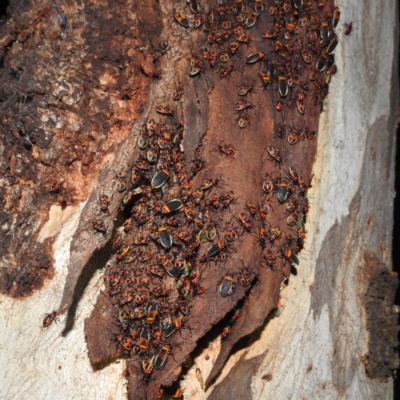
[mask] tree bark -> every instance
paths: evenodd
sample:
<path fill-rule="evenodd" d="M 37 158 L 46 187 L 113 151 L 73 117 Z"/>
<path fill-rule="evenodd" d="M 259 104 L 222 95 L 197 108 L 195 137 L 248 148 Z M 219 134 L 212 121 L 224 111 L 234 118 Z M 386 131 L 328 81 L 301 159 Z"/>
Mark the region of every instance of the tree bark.
<path fill-rule="evenodd" d="M 346 2 L 341 3 L 343 21 L 354 19 L 354 30 L 348 38 L 338 29 L 340 41 L 335 54 L 338 72 L 333 79 L 321 115 L 307 103 L 306 119 L 309 129 L 318 131 L 315 144 L 282 145 L 285 161 L 281 167 L 269 161 L 265 147 L 276 144 L 275 126 L 284 119 L 275 111 L 276 91 L 261 90 L 257 84 L 251 98 L 256 108 L 249 111 L 250 127 L 240 131 L 233 110 L 239 84 L 257 79 L 258 68 L 238 64 L 229 79 L 219 79 L 217 71 L 205 68 L 196 79 L 188 77 L 188 62 L 193 52 L 200 53 L 204 35 L 200 30 L 185 30 L 172 19 L 178 10 L 190 15 L 186 7 L 168 2 L 71 2 L 11 3 L 9 16 L 0 33 L 3 65 L 1 81 L 1 122 L 3 130 L 2 192 L 2 296 L 1 353 L 1 398 L 126 398 L 124 370 L 130 370 L 131 398 L 153 397 L 159 384 L 171 384 L 180 375 L 176 365 L 184 364 L 181 386 L 187 399 L 347 398 L 392 398 L 393 384 L 392 372 L 397 366 L 397 317 L 392 310 L 397 283 L 391 264 L 396 111 L 398 100 L 396 3 Z M 113 229 L 123 223 L 117 210 L 123 196 L 114 189 L 115 170 L 127 169 L 139 153 L 136 136 L 150 116 L 156 118 L 155 107 L 166 103 L 172 86 L 179 81 L 184 85 L 183 101 L 177 103 L 175 114 L 185 120 L 184 143 L 187 168 L 200 141 L 207 168 L 190 180 L 195 189 L 204 178 L 217 177 L 240 198 L 232 210 L 236 216 L 245 211 L 245 200 L 260 201 L 260 185 L 266 171 L 281 171 L 295 165 L 307 179 L 313 172 L 313 185 L 309 192 L 311 210 L 307 218 L 307 239 L 296 275 L 289 275 L 289 265 L 275 270 L 261 266 L 264 252 L 252 235 L 243 235 L 235 245 L 237 252 L 225 267 L 236 272 L 241 268 L 239 257 L 257 273 L 250 292 L 238 285 L 237 292 L 224 302 L 215 290 L 216 283 L 227 271 L 206 267 L 201 277 L 209 292 L 195 302 L 189 321 L 192 333 L 173 337 L 174 356 L 148 387 L 141 385 L 137 368 L 123 358 L 111 363 L 109 359 L 123 353 L 114 349 L 106 328 L 115 322 L 113 307 L 103 293 L 102 270 L 112 254 L 110 240 Z M 91 223 L 98 216 L 100 194 L 113 192 L 106 239 L 93 236 Z M 244 298 L 243 314 L 221 347 L 218 328 L 211 329 Z M 238 149 L 234 159 L 222 158 L 214 151 L 222 140 Z M 41 317 L 55 308 L 62 315 L 57 325 L 41 329 Z M 288 106 L 282 114 L 296 127 L 305 120 Z M 256 41 L 241 49 L 241 59 L 258 49 Z M 273 227 L 283 215 L 277 204 L 269 222 Z M 156 69 L 163 71 L 161 81 L 150 78 Z M 266 19 L 256 26 L 257 32 L 267 30 Z M 53 184 L 62 182 L 60 191 L 48 191 Z M 232 217 L 227 210 L 220 214 L 225 222 Z M 280 317 L 274 312 L 279 298 Z M 255 233 L 261 224 L 253 220 Z M 289 284 L 280 292 L 282 281 Z"/>

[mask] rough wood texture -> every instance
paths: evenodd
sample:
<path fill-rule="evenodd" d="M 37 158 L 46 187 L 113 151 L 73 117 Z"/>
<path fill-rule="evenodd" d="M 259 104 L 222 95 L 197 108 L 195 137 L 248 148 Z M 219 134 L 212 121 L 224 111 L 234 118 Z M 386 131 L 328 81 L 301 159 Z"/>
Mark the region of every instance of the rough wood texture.
<path fill-rule="evenodd" d="M 273 319 L 250 340 L 250 346 L 232 356 L 215 383 L 204 393 L 201 387 L 207 379 L 218 356 L 219 344 L 209 345 L 195 360 L 182 385 L 190 398 L 329 398 L 391 398 L 392 385 L 387 366 L 379 368 L 381 361 L 368 347 L 377 347 L 388 353 L 392 343 L 380 341 L 379 334 L 368 334 L 367 327 L 378 309 L 384 308 L 389 316 L 384 321 L 390 322 L 390 290 L 381 306 L 376 304 L 376 293 L 393 284 L 393 277 L 384 271 L 390 270 L 393 181 L 395 88 L 395 43 L 395 4 L 344 3 L 341 20 L 363 21 L 356 24 L 352 36 L 341 41 L 337 51 L 339 76 L 334 80 L 320 125 L 306 247 L 297 276 L 291 276 L 289 285 L 282 293 L 283 311 L 281 317 Z M 48 281 L 43 289 L 20 301 L 2 295 L 1 360 L 4 366 L 0 394 L 5 398 L 54 398 L 125 398 L 122 375 L 124 361 L 93 368 L 89 363 L 83 330 L 83 321 L 91 312 L 102 285 L 96 269 L 104 266 L 108 250 L 98 251 L 78 278 L 97 242 L 88 237 L 90 229 L 81 229 L 97 209 L 96 201 L 103 187 L 83 189 L 95 175 L 110 188 L 115 159 L 103 155 L 100 161 L 90 161 L 86 181 L 66 182 L 65 187 L 79 185 L 72 200 L 62 200 L 67 207 L 54 205 L 50 208 L 49 221 L 42 229 L 39 242 L 46 238 L 54 239 L 54 279 Z M 218 109 L 207 105 L 209 95 L 211 104 L 218 104 L 218 93 L 224 89 L 224 97 L 232 97 L 228 86 L 222 88 L 220 81 L 208 85 L 212 93 L 206 93 L 194 84 L 195 90 L 188 86 L 185 96 L 199 95 L 195 110 L 185 109 L 194 105 L 184 102 L 183 107 L 187 132 L 193 132 L 194 141 L 186 143 L 186 151 L 191 155 L 199 139 L 207 130 L 217 132 L 226 122 L 224 117 L 216 117 Z M 137 95 L 122 101 L 130 103 L 121 119 L 143 114 L 145 119 L 155 103 L 138 109 L 148 97 L 162 94 L 163 88 L 154 84 L 150 96 L 145 89 L 150 80 L 143 75 Z M 177 77 L 185 79 L 187 64 L 177 65 L 173 62 L 182 57 L 181 35 L 176 35 L 176 43 L 172 43 L 165 74 L 173 83 Z M 61 322 L 45 331 L 40 329 L 42 315 L 58 305 L 66 281 L 63 302 L 65 311 L 71 304 L 74 292 L 77 301 L 73 303 L 67 318 L 61 316 Z M 70 250 L 83 239 L 91 243 L 82 259 L 79 251 L 74 256 L 81 266 L 68 276 L 67 264 L 71 266 Z M 130 126 L 120 127 L 108 138 L 113 144 L 125 140 L 132 146 L 135 138 L 129 136 Z M 60 2 L 59 6 L 69 19 L 93 13 L 74 5 Z M 240 157 L 253 157 L 262 150 L 254 148 L 257 142 L 245 141 L 240 146 Z M 113 99 L 110 78 L 99 89 L 109 96 L 101 108 L 108 112 Z M 158 13 L 158 2 L 153 7 L 138 1 L 138 7 L 144 7 L 132 19 Z M 118 5 L 110 17 L 130 15 L 127 1 Z M 57 22 L 57 7 L 45 3 L 37 15 L 52 14 Z M 269 309 L 256 319 L 257 310 L 252 306 L 254 325 L 261 325 Z M 16 134 L 13 138 L 17 161 L 23 145 Z M 254 120 L 269 117 L 260 111 L 265 108 L 260 104 L 252 116 Z M 96 13 L 102 16 L 110 6 L 96 2 Z M 216 135 L 206 143 L 209 151 L 218 144 L 220 137 Z M 250 190 L 251 186 L 245 179 L 233 182 L 228 182 Z M 64 177 L 63 162 L 58 162 L 56 177 Z M 88 117 L 100 106 L 91 105 L 88 93 Z M 253 123 L 254 135 L 262 134 L 262 125 Z M 14 37 L 11 31 L 2 36 L 9 45 Z M 162 13 L 172 13 L 169 4 L 161 3 Z M 122 154 L 122 163 L 126 163 L 132 154 L 130 147 L 126 154 Z M 279 293 L 271 290 L 271 310 Z M 266 282 L 273 278 L 271 271 L 264 270 Z M 134 71 L 151 68 L 146 64 L 135 66 Z M 69 115 L 73 121 L 81 111 L 69 111 Z M 228 174 L 231 161 L 221 161 Z M 117 46 L 111 39 L 106 53 Z M 395 327 L 387 324 L 388 338 Z M 32 282 L 27 278 L 26 286 L 31 293 Z M 110 35 L 105 31 L 101 40 L 106 42 Z M 246 327 L 238 325 L 237 329 L 246 334 Z M 34 65 L 33 61 L 23 60 L 21 64 Z M 20 97 L 15 97 L 13 105 L 17 108 Z M 387 356 L 390 367 L 397 362 Z M 146 19 L 140 27 L 149 30 Z M 72 181 L 78 175 L 73 172 L 68 175 Z M 257 303 L 256 285 L 252 301 Z M 99 119 L 104 122 L 113 116 L 103 116 Z M 220 359 L 227 356 L 226 350 L 222 349 Z M 367 378 L 365 362 L 370 376 L 381 380 Z M 88 202 L 84 201 L 88 192 L 92 193 Z M 50 204 L 38 202 L 47 210 Z M 245 263 L 253 262 L 251 253 Z M 269 287 L 279 287 L 281 276 L 278 282 Z M 94 71 L 91 80 L 101 73 Z M 62 148 L 56 157 L 63 158 Z M 115 198 L 114 210 L 120 202 Z M 17 43 L 12 49 L 18 54 Z M 115 76 L 115 68 L 108 76 Z M 71 32 L 68 27 L 65 40 Z M 209 119 L 215 125 L 207 126 Z"/>

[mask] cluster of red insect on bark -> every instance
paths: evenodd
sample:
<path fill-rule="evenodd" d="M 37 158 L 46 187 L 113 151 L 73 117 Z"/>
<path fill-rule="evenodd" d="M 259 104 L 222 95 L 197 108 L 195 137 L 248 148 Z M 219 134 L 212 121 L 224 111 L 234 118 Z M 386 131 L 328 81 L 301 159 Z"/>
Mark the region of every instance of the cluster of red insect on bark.
<path fill-rule="evenodd" d="M 241 213 L 227 221 L 222 220 L 221 213 L 237 201 L 238 196 L 226 187 L 217 192 L 216 187 L 224 186 L 218 178 L 204 179 L 198 187 L 192 188 L 188 182 L 183 147 L 184 123 L 169 104 L 162 104 L 154 110 L 161 118 L 149 119 L 138 136 L 139 157 L 131 164 L 129 173 L 115 172 L 115 190 L 125 194 L 118 211 L 125 220 L 113 239 L 112 248 L 115 255 L 103 273 L 108 295 L 115 307 L 117 316 L 114 326 L 108 328 L 112 339 L 128 356 L 139 361 L 143 384 L 148 384 L 156 371 L 162 369 L 174 351 L 170 339 L 183 328 L 191 334 L 190 321 L 191 309 L 197 297 L 211 288 L 203 286 L 201 277 L 204 266 L 211 262 L 224 264 L 238 237 L 243 234 L 253 234 L 256 220 L 262 223 L 257 237 L 263 252 L 263 266 L 282 270 L 286 263 L 299 265 L 298 253 L 303 247 L 306 236 L 305 221 L 309 208 L 307 193 L 308 185 L 297 166 L 284 167 L 283 138 L 291 145 L 314 139 L 316 133 L 305 123 L 295 128 L 294 122 L 277 122 L 275 138 L 281 143 L 268 144 L 266 151 L 271 160 L 280 167 L 280 172 L 273 171 L 265 173 L 262 182 L 260 205 L 246 200 L 247 213 Z M 197 79 L 207 70 L 217 72 L 219 79 L 227 79 L 242 68 L 252 68 L 260 86 L 274 98 L 276 111 L 296 112 L 297 118 L 303 118 L 309 107 L 321 105 L 327 94 L 331 76 L 335 73 L 334 54 L 338 41 L 336 32 L 341 10 L 329 8 L 324 1 L 306 0 L 272 0 L 267 1 L 215 0 L 215 8 L 196 0 L 187 0 L 193 18 L 187 18 L 182 10 L 174 15 L 175 21 L 185 28 L 202 29 L 205 34 L 203 47 L 191 55 L 188 70 L 190 78 Z M 237 284 L 249 288 L 256 277 L 251 267 L 244 267 L 238 272 L 227 272 L 216 284 L 222 299 L 231 296 Z M 247 128 L 250 122 L 248 111 L 254 106 L 250 100 L 254 82 L 238 87 L 239 99 L 233 104 L 239 128 Z M 198 143 L 190 168 L 193 177 L 204 168 L 203 145 Z M 265 18 L 272 26 L 258 38 L 252 37 L 253 27 Z M 226 339 L 240 314 L 240 309 L 235 309 L 231 320 L 220 336 L 222 340 Z M 99 200 L 99 213 L 109 213 L 110 196 L 101 193 Z M 236 150 L 231 144 L 221 144 L 216 150 L 228 157 L 234 157 Z M 179 101 L 184 94 L 183 86 L 176 82 L 172 88 L 172 100 Z M 92 221 L 92 228 L 101 234 L 107 234 L 107 227 L 103 219 Z M 280 224 L 270 224 L 268 216 L 271 212 L 285 216 Z M 253 40 L 260 47 L 251 54 L 246 48 Z M 47 327 L 56 316 L 55 312 L 47 315 L 43 324 Z M 173 398 L 184 398 L 179 388 Z M 157 71 L 157 79 L 163 76 Z"/>
<path fill-rule="evenodd" d="M 201 54 L 193 53 L 190 61 L 189 75 L 193 77 L 204 71 L 206 66 L 217 71 L 219 78 L 227 78 L 235 70 L 234 59 L 240 59 L 236 65 L 242 62 L 247 65 L 259 64 L 258 76 L 264 89 L 277 89 L 276 110 L 280 112 L 286 109 L 297 109 L 300 115 L 304 115 L 308 105 L 321 105 L 327 94 L 331 77 L 337 70 L 334 60 L 334 52 L 339 40 L 335 30 L 339 23 L 340 13 L 339 6 L 330 12 L 325 1 L 307 0 L 270 0 L 268 6 L 261 0 L 249 1 L 219 0 L 214 8 L 202 13 L 198 1 L 190 1 L 190 9 L 195 15 L 191 22 L 181 12 L 175 15 L 176 21 L 185 28 L 202 29 L 207 37 L 207 43 Z M 239 112 L 238 125 L 242 128 L 249 126 L 249 118 L 246 111 L 254 105 L 245 96 L 254 88 L 250 83 L 240 87 L 238 93 L 241 97 L 233 106 L 235 111 Z M 251 37 L 251 29 L 263 18 L 269 18 L 268 14 L 273 17 L 271 21 L 271 29 L 260 35 L 263 41 L 257 45 L 258 51 L 244 53 L 248 45 L 253 41 L 259 42 L 258 38 Z M 345 34 L 351 33 L 351 23 L 346 28 Z M 313 66 L 310 72 L 309 66 Z"/>
<path fill-rule="evenodd" d="M 130 357 L 137 357 L 140 362 L 144 385 L 149 383 L 155 370 L 162 369 L 173 350 L 169 340 L 181 329 L 188 329 L 190 335 L 190 313 L 194 300 L 208 289 L 202 286 L 201 274 L 204 267 L 211 262 L 224 264 L 239 234 L 249 230 L 241 217 L 237 222 L 226 222 L 217 241 L 217 215 L 237 201 L 235 193 L 229 189 L 218 193 L 213 190 L 222 184 L 218 178 L 204 179 L 198 187 L 193 189 L 187 179 L 182 143 L 184 122 L 176 118 L 173 110 L 167 104 L 155 108 L 163 120 L 149 119 L 138 137 L 137 145 L 141 151 L 139 158 L 130 166 L 130 180 L 121 172 L 116 173 L 115 187 L 120 192 L 126 191 L 118 210 L 125 220 L 113 239 L 112 246 L 114 253 L 113 261 L 108 264 L 104 273 L 104 280 L 110 300 L 114 304 L 118 317 L 113 327 L 108 327 L 115 342 Z M 233 293 L 237 282 L 246 288 L 255 276 L 249 269 L 244 268 L 239 274 L 225 274 L 218 283 L 220 295 L 223 299 Z M 196 150 L 191 170 L 194 175 L 204 166 L 200 145 Z M 99 213 L 107 213 L 110 203 L 110 196 L 100 194 L 99 199 Z M 95 220 L 92 229 L 103 234 L 108 230 L 103 220 Z M 233 155 L 234 149 L 230 146 L 221 146 L 220 151 L 227 155 Z M 179 85 L 174 85 L 173 94 L 178 90 Z M 204 251 L 200 251 L 203 242 Z"/>

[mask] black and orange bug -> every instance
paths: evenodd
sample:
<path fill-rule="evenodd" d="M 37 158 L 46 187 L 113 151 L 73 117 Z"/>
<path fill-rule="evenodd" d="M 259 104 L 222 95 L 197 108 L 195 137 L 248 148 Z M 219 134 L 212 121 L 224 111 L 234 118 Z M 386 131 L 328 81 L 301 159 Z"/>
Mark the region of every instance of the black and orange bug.
<path fill-rule="evenodd" d="M 136 245 L 147 245 L 147 237 L 145 237 L 141 234 L 137 234 L 139 235 L 134 236 L 132 240 L 132 243 Z"/>
<path fill-rule="evenodd" d="M 285 202 L 288 196 L 289 192 L 289 184 L 282 180 L 278 183 L 277 193 L 277 197 L 280 204 L 281 202 L 281 204 Z"/>
<path fill-rule="evenodd" d="M 237 36 L 237 41 L 241 43 L 249 44 L 250 43 L 250 39 L 249 38 L 246 34 L 243 33 Z"/>
<path fill-rule="evenodd" d="M 263 1 L 261 0 L 255 0 L 254 5 L 254 10 L 259 14 L 261 14 L 263 12 L 264 8 Z"/>
<path fill-rule="evenodd" d="M 152 265 L 149 270 L 151 274 L 161 279 L 165 276 L 164 271 L 161 267 L 160 265 Z"/>
<path fill-rule="evenodd" d="M 296 211 L 294 212 L 288 216 L 286 221 L 288 226 L 292 226 L 296 225 L 296 224 L 298 220 L 298 214 Z"/>
<path fill-rule="evenodd" d="M 335 49 L 338 44 L 338 37 L 336 36 L 335 35 L 329 44 L 327 48 L 327 53 L 328 55 L 332 55 L 334 53 Z"/>
<path fill-rule="evenodd" d="M 152 294 L 156 297 L 165 297 L 169 296 L 169 293 L 173 290 L 171 289 L 167 290 L 160 285 L 156 285 L 152 290 Z"/>
<path fill-rule="evenodd" d="M 43 320 L 43 327 L 47 327 L 51 325 L 54 322 L 52 321 L 57 322 L 57 317 L 58 313 L 55 311 L 52 312 L 48 314 L 45 314 L 45 316 Z"/>
<path fill-rule="evenodd" d="M 295 253 L 292 250 L 288 249 L 286 250 L 282 249 L 282 255 L 281 257 L 288 261 L 289 261 L 290 264 L 294 264 L 299 265 L 300 263 L 299 259 Z"/>
<path fill-rule="evenodd" d="M 285 76 L 278 76 L 278 92 L 280 96 L 280 97 L 285 98 L 288 94 L 289 89 L 286 78 Z"/>
<path fill-rule="evenodd" d="M 179 330 L 183 328 L 183 321 L 178 319 L 175 320 L 175 321 L 168 326 L 165 330 L 163 335 L 165 338 L 169 338 Z M 190 330 L 190 326 L 186 327 Z"/>
<path fill-rule="evenodd" d="M 121 307 L 133 301 L 133 297 L 132 293 L 128 292 L 124 292 L 121 296 L 121 297 L 118 302 Z"/>
<path fill-rule="evenodd" d="M 221 144 L 223 145 L 219 145 L 218 148 L 221 153 L 226 155 L 229 156 L 234 156 L 236 150 L 235 149 L 231 144 L 227 145 L 225 144 Z"/>
<path fill-rule="evenodd" d="M 264 256 L 264 258 L 268 267 L 273 268 L 276 261 L 277 261 L 277 257 L 274 254 L 270 253 L 266 253 Z"/>
<path fill-rule="evenodd" d="M 110 297 L 113 297 L 117 295 L 121 292 L 122 288 L 121 286 L 113 286 L 115 287 L 111 287 L 108 293 Z"/>
<path fill-rule="evenodd" d="M 260 61 L 265 57 L 264 53 L 260 52 L 255 53 L 251 54 L 246 58 L 246 64 L 254 64 L 259 61 Z"/>
<path fill-rule="evenodd" d="M 170 353 L 172 349 L 171 346 L 167 345 L 163 345 L 161 349 L 155 357 L 154 355 L 154 361 L 153 361 L 155 370 L 156 369 L 160 369 L 165 365 L 167 358 L 168 354 Z"/>
<path fill-rule="evenodd" d="M 301 54 L 304 62 L 307 62 L 305 63 L 310 64 L 312 61 L 312 57 L 313 59 L 311 52 L 307 50 L 305 50 L 305 49 L 301 51 Z"/>
<path fill-rule="evenodd" d="M 273 31 L 266 31 L 265 33 L 261 35 L 263 38 L 273 40 L 277 40 L 277 33 Z"/>
<path fill-rule="evenodd" d="M 196 14 L 191 20 L 192 26 L 196 29 L 200 28 L 203 22 L 203 19 L 201 15 L 200 14 Z"/>
<path fill-rule="evenodd" d="M 234 7 L 233 5 L 233 10 L 235 14 L 241 14 L 244 9 L 243 0 L 236 0 L 235 3 Z"/>
<path fill-rule="evenodd" d="M 269 146 L 267 149 L 267 151 L 270 156 L 274 161 L 278 163 L 282 163 L 282 157 L 280 151 L 280 149 L 274 146 Z"/>
<path fill-rule="evenodd" d="M 157 189 L 163 186 L 169 178 L 170 174 L 168 171 L 169 170 L 161 170 L 153 177 L 151 181 L 151 185 L 152 187 Z"/>
<path fill-rule="evenodd" d="M 319 71 L 319 72 L 323 72 L 326 67 L 328 62 L 328 58 L 325 54 L 321 54 L 317 61 L 315 69 Z"/>
<path fill-rule="evenodd" d="M 178 12 L 179 13 L 176 13 L 174 17 L 177 22 L 182 26 L 186 28 L 189 28 L 189 22 L 187 18 L 185 16 Z"/>
<path fill-rule="evenodd" d="M 335 28 L 336 28 L 339 22 L 340 18 L 341 12 L 339 7 L 335 7 L 335 8 L 333 12 L 332 23 L 332 27 Z"/>
<path fill-rule="evenodd" d="M 126 282 L 128 286 L 134 286 L 136 283 L 136 274 L 134 270 L 126 270 L 124 274 Z"/>
<path fill-rule="evenodd" d="M 352 30 L 353 22 L 349 22 L 351 23 L 345 23 L 344 25 L 346 29 L 345 30 L 345 35 L 347 36 L 351 34 Z"/>
<path fill-rule="evenodd" d="M 238 124 L 241 129 L 245 128 L 250 124 L 248 116 L 244 115 L 243 115 L 239 117 L 237 121 L 238 121 Z"/>
<path fill-rule="evenodd" d="M 244 96 L 248 94 L 253 88 L 253 85 L 249 84 L 245 84 L 239 87 L 238 95 L 240 96 Z"/>
<path fill-rule="evenodd" d="M 220 336 L 221 340 L 222 341 L 226 339 L 229 335 L 231 330 L 231 328 L 232 327 L 228 326 L 224 328 Z"/>
<path fill-rule="evenodd" d="M 183 206 L 183 202 L 178 199 L 173 199 L 169 201 L 165 203 L 165 204 L 162 208 L 162 212 L 163 214 L 167 214 L 177 212 L 181 210 Z"/>
<path fill-rule="evenodd" d="M 253 104 L 249 101 L 245 99 L 241 100 L 240 100 L 235 103 L 234 107 L 233 107 L 235 111 L 243 111 L 247 109 L 248 108 L 252 108 L 253 106 Z"/>
<path fill-rule="evenodd" d="M 241 310 L 239 307 L 238 309 L 234 309 L 233 311 L 234 313 L 229 322 L 229 325 L 232 326 L 234 325 L 236 321 L 239 317 L 241 314 Z"/>
<path fill-rule="evenodd" d="M 168 232 L 166 228 L 167 227 L 160 227 L 158 230 L 161 245 L 166 249 L 169 249 L 172 245 L 173 243 L 171 235 Z"/>
<path fill-rule="evenodd" d="M 239 43 L 235 42 L 231 42 L 229 45 L 229 49 L 232 55 L 234 55 L 237 51 L 239 47 Z"/>
<path fill-rule="evenodd" d="M 123 270 L 119 268 L 110 275 L 110 285 L 113 286 L 117 285 L 120 281 L 124 273 L 124 271 Z"/>
<path fill-rule="evenodd" d="M 187 0 L 187 2 L 191 11 L 193 14 L 197 14 L 199 12 L 200 8 L 197 0 Z"/>
<path fill-rule="evenodd" d="M 328 28 L 328 23 L 327 21 L 323 21 L 321 22 L 320 31 L 320 36 L 322 41 L 327 42 L 329 39 L 330 35 L 329 26 Z"/>
<path fill-rule="evenodd" d="M 221 25 L 224 30 L 228 30 L 230 29 L 232 25 L 230 20 L 228 19 L 221 21 Z"/>
<path fill-rule="evenodd" d="M 92 222 L 92 226 L 95 231 L 104 234 L 102 235 L 106 235 L 107 231 L 107 227 L 104 222 L 103 220 L 96 220 Z"/>
<path fill-rule="evenodd" d="M 220 69 L 219 73 L 219 77 L 221 78 L 225 78 L 226 77 L 230 74 L 233 69 L 233 66 L 229 66 L 225 67 L 222 66 Z"/>
<path fill-rule="evenodd" d="M 215 209 L 218 210 L 220 206 L 220 195 L 218 193 L 214 193 L 209 200 L 209 204 Z"/>
<path fill-rule="evenodd" d="M 174 110 L 171 109 L 167 104 L 163 104 L 163 105 L 157 107 L 156 109 L 157 113 L 162 114 L 160 115 L 172 116 L 173 118 L 174 114 Z"/>
<path fill-rule="evenodd" d="M 116 178 L 115 182 L 115 186 L 118 192 L 122 192 L 126 190 L 126 179 L 125 181 L 126 176 L 124 176 L 120 171 L 119 173 L 115 172 Z"/>
<path fill-rule="evenodd" d="M 272 179 L 272 175 L 268 173 L 265 173 L 264 179 L 262 183 L 262 188 L 265 193 L 268 194 L 274 189 L 274 180 Z"/>
<path fill-rule="evenodd" d="M 239 271 L 238 276 L 240 284 L 244 287 L 249 286 L 251 283 L 251 278 L 254 273 L 247 267 L 243 266 L 243 268 Z"/>
<path fill-rule="evenodd" d="M 240 213 L 239 216 L 239 221 L 243 227 L 247 232 L 251 232 L 252 228 L 252 224 L 250 219 L 246 214 L 242 213 Z"/>
<path fill-rule="evenodd" d="M 254 218 L 256 216 L 257 212 L 257 206 L 252 203 L 248 201 L 246 201 L 246 206 L 250 213 L 250 215 Z"/>
<path fill-rule="evenodd" d="M 224 236 L 227 241 L 229 242 L 233 242 L 237 238 L 238 234 L 237 230 L 233 225 L 231 222 L 227 222 L 225 228 L 225 232 Z"/>
<path fill-rule="evenodd" d="M 175 86 L 172 90 L 172 98 L 174 101 L 178 101 L 181 97 L 183 94 L 183 87 L 178 83 L 179 84 L 175 84 Z"/>
<path fill-rule="evenodd" d="M 225 50 L 219 53 L 219 58 L 221 62 L 225 63 L 229 61 L 229 54 L 227 50 Z"/>
<path fill-rule="evenodd" d="M 232 190 L 228 190 L 230 191 L 221 194 L 220 199 L 222 207 L 228 207 L 232 204 L 235 204 L 236 202 L 235 192 Z"/>
<path fill-rule="evenodd" d="M 278 7 L 276 5 L 272 5 L 272 3 L 268 8 L 268 10 L 271 16 L 274 16 L 278 14 Z"/>
<path fill-rule="evenodd" d="M 208 250 L 205 256 L 209 259 L 216 256 L 219 252 L 225 248 L 225 246 L 224 242 L 220 241 L 216 242 L 218 243 L 212 245 Z"/>
<path fill-rule="evenodd" d="M 163 261 L 162 267 L 164 268 L 168 275 L 174 278 L 179 278 L 180 274 L 181 274 L 180 270 L 173 265 L 172 264 L 168 258 L 164 263 Z"/>
<path fill-rule="evenodd" d="M 268 230 L 267 235 L 268 240 L 272 243 L 280 237 L 282 233 L 281 228 L 278 226 L 273 226 Z"/>
<path fill-rule="evenodd" d="M 236 283 L 235 285 L 234 278 L 235 274 L 233 273 L 229 273 L 226 275 L 217 282 L 217 288 L 219 285 L 219 291 L 222 298 L 225 298 L 230 295 L 235 291 Z"/>
<path fill-rule="evenodd" d="M 201 188 L 197 188 L 199 189 L 193 191 L 192 195 L 194 202 L 195 205 L 200 205 L 202 199 L 204 194 L 202 189 Z"/>
<path fill-rule="evenodd" d="M 292 212 L 296 211 L 298 204 L 298 200 L 294 198 L 289 198 L 286 203 L 286 211 L 290 213 L 294 213 Z"/>
<path fill-rule="evenodd" d="M 99 198 L 100 208 L 102 212 L 108 212 L 109 206 L 111 204 L 111 200 L 110 200 L 109 196 L 105 195 L 100 195 Z"/>

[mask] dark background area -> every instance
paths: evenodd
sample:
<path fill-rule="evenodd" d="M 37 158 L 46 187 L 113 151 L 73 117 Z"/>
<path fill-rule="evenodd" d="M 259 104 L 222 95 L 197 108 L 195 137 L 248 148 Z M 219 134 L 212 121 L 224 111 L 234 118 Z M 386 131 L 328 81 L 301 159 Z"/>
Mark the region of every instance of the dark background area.
<path fill-rule="evenodd" d="M 393 270 L 399 274 L 400 274 L 400 245 L 399 247 L 400 239 L 400 196 L 396 196 L 394 203 L 394 216 L 393 239 Z M 400 162 L 399 158 L 400 154 L 400 142 L 399 137 L 400 129 L 398 128 L 396 133 L 397 137 L 396 156 L 396 166 L 395 189 L 396 193 L 400 193 Z M 0 0 L 0 24 L 6 20 L 7 8 L 10 4 L 10 0 Z M 397 379 L 395 379 L 394 392 L 394 398 L 400 398 L 400 381 L 398 378 L 400 374 L 400 369 L 396 370 Z M 400 306 L 400 285 L 396 294 L 396 304 Z M 400 67 L 400 51 L 399 54 L 399 60 L 398 64 Z M 400 70 L 399 75 L 400 77 Z"/>

